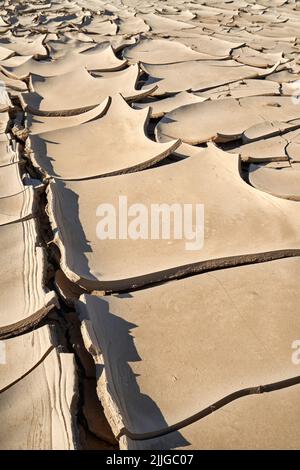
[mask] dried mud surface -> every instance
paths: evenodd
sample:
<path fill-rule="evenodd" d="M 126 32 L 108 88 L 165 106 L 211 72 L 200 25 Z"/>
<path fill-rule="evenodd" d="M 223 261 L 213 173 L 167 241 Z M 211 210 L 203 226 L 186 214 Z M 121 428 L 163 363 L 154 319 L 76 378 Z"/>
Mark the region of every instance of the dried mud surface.
<path fill-rule="evenodd" d="M 172 1 L 118 0 L 85 0 L 41 1 L 7 0 L 0 2 L 0 371 L 0 449 L 46 450 L 97 449 L 300 449 L 300 378 L 299 367 L 300 240 L 300 4 L 295 0 Z M 205 204 L 204 246 L 197 251 L 188 251 L 182 238 L 99 239 L 97 230 L 97 206 L 103 202 L 117 207 L 119 196 L 127 196 L 129 204 Z"/>

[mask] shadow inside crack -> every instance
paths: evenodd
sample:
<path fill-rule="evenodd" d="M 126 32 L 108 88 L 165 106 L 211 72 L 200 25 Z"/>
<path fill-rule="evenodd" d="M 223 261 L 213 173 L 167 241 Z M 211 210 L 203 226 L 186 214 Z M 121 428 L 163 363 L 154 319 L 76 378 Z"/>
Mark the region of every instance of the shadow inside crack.
<path fill-rule="evenodd" d="M 133 372 L 130 363 L 138 362 L 144 360 L 140 356 L 135 345 L 134 329 L 139 326 L 121 318 L 110 311 L 108 302 L 102 298 L 93 298 L 95 316 L 88 318 L 92 323 L 95 334 L 103 356 L 104 366 L 97 364 L 96 369 L 98 381 L 105 370 L 106 390 L 102 389 L 102 394 L 110 394 L 103 400 L 110 404 L 112 399 L 117 406 L 117 410 L 110 409 L 110 412 L 120 413 L 125 427 L 133 433 L 145 433 L 165 428 L 172 423 L 167 423 L 161 410 L 151 397 L 141 392 L 139 384 L 139 375 Z M 142 442 L 134 441 L 127 438 L 128 448 L 154 449 L 167 450 L 186 446 L 190 444 L 177 430 L 171 434 L 155 439 L 150 439 Z M 153 380 L 155 385 L 155 376 Z"/>

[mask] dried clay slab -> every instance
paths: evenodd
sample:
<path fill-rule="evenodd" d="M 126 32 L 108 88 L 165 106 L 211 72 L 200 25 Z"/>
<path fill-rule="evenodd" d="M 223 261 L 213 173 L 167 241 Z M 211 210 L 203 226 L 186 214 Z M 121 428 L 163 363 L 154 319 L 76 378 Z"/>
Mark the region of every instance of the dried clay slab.
<path fill-rule="evenodd" d="M 32 37 L 27 37 L 26 39 L 16 36 L 10 33 L 8 37 L 0 38 L 0 43 L 1 47 L 5 47 L 9 50 L 14 52 L 21 56 L 28 56 L 30 55 L 38 57 L 47 57 L 47 50 L 43 43 L 47 35 L 40 34 Z"/>
<path fill-rule="evenodd" d="M 231 56 L 238 62 L 251 66 L 265 68 L 270 67 L 274 65 L 278 62 L 283 62 L 288 60 L 283 58 L 283 53 L 281 52 L 273 53 L 259 52 L 249 47 L 244 47 L 233 50 Z"/>
<path fill-rule="evenodd" d="M 27 55 L 29 56 L 14 56 L 2 61 L 0 61 L 0 66 L 7 67 L 16 67 L 20 66 L 25 63 L 34 56 L 30 55 Z"/>
<path fill-rule="evenodd" d="M 8 127 L 10 119 L 9 116 L 8 111 L 7 113 L 8 107 L 6 103 L 5 103 L 1 105 L 1 100 L 0 102 L 0 136 L 4 134 L 8 131 Z"/>
<path fill-rule="evenodd" d="M 269 123 L 271 120 L 285 122 L 295 120 L 300 118 L 300 107 L 295 106 L 288 97 L 279 97 L 259 96 L 257 97 L 242 98 L 238 100 L 229 98 L 228 99 L 208 101 L 184 106 L 166 114 L 158 124 L 156 128 L 156 135 L 158 140 L 162 142 L 172 139 L 179 138 L 183 141 L 190 144 L 197 144 L 206 142 L 212 140 L 219 142 L 224 142 L 239 139 L 245 130 L 256 124 L 262 124 Z M 266 133 L 270 132 L 266 127 Z"/>
<path fill-rule="evenodd" d="M 125 48 L 122 53 L 123 57 L 132 63 L 142 62 L 148 64 L 168 64 L 199 60 L 203 60 L 203 55 L 180 43 L 176 41 L 170 41 L 162 39 L 145 39 L 134 45 Z"/>
<path fill-rule="evenodd" d="M 76 15 L 75 13 L 63 15 L 59 14 L 57 16 L 51 15 L 47 16 L 43 16 L 39 18 L 39 23 L 36 29 L 41 32 L 55 33 L 58 30 L 62 30 L 69 29 L 73 28 L 82 23 L 84 15 L 82 11 L 79 15 L 76 11 Z"/>
<path fill-rule="evenodd" d="M 149 76 L 142 88 L 144 90 L 149 90 L 153 85 L 157 85 L 157 89 L 151 94 L 156 95 L 162 95 L 168 93 L 174 93 L 186 90 L 196 91 L 200 91 L 238 81 L 245 79 L 263 77 L 271 73 L 274 69 L 274 67 L 270 69 L 263 69 L 242 65 L 232 60 L 224 61 L 192 61 L 174 64 L 154 65 L 142 64 L 142 68 Z"/>
<path fill-rule="evenodd" d="M 169 32 L 186 29 L 191 29 L 196 27 L 196 24 L 191 24 L 166 18 L 153 13 L 148 13 L 150 14 L 140 15 L 145 22 L 151 29 L 151 32 L 155 34 L 162 32 Z"/>
<path fill-rule="evenodd" d="M 39 75 L 44 77 L 48 77 L 60 75 L 70 72 L 80 67 L 84 67 L 88 70 L 109 71 L 119 70 L 126 65 L 126 60 L 119 60 L 115 55 L 110 45 L 104 44 L 106 45 L 99 45 L 86 51 L 80 52 L 70 52 L 63 57 L 54 61 L 37 61 L 31 58 L 23 64 L 17 67 L 3 67 L 4 72 L 13 78 L 20 79 L 24 79 L 28 77 L 30 73 Z"/>
<path fill-rule="evenodd" d="M 5 86 L 3 88 L 3 83 L 1 83 L 1 74 L 0 76 L 0 86 L 1 84 L 0 93 L 0 108 L 2 116 L 2 120 L 5 116 L 5 115 L 4 111 L 8 111 L 13 108 L 13 106 Z M 7 113 L 7 121 L 9 121 L 9 116 Z"/>
<path fill-rule="evenodd" d="M 55 293 L 44 288 L 44 282 L 46 271 L 46 261 L 42 247 L 38 246 L 38 238 L 36 228 L 36 223 L 34 219 L 30 219 L 22 222 L 18 222 L 0 227 L 0 238 L 2 247 L 0 268 L 1 282 L 0 302 L 2 306 L 0 318 L 0 337 L 12 336 L 31 328 L 41 320 L 57 303 Z"/>
<path fill-rule="evenodd" d="M 296 385 L 291 387 L 285 388 L 260 395 L 252 395 L 230 403 L 201 420 L 197 422 L 170 434 L 159 438 L 142 441 L 121 438 L 120 445 L 121 449 L 140 450 L 182 449 L 186 451 L 191 450 L 276 450 L 280 449 L 289 450 L 298 450 L 300 445 L 298 416 L 300 412 L 300 403 L 299 398 L 300 386 Z"/>
<path fill-rule="evenodd" d="M 299 81 L 297 80 L 289 83 L 284 83 L 281 85 L 282 93 L 285 96 L 291 96 L 295 104 L 299 104 L 299 94 L 300 90 L 299 85 Z"/>
<path fill-rule="evenodd" d="M 17 163 L 19 160 L 19 156 L 17 152 L 13 150 L 8 139 L 6 137 L 4 140 L 0 140 L 0 175 L 2 167 L 4 167 L 13 163 Z"/>
<path fill-rule="evenodd" d="M 12 27 L 11 25 L 5 25 L 7 26 L 2 25 L 2 27 L 0 24 L 0 33 L 3 34 L 7 34 Z"/>
<path fill-rule="evenodd" d="M 281 84 L 297 81 L 300 79 L 300 75 L 295 73 L 292 73 L 288 70 L 283 70 L 281 71 L 275 72 L 266 77 L 266 80 L 269 80 L 274 81 Z"/>
<path fill-rule="evenodd" d="M 257 189 L 281 198 L 297 201 L 300 201 L 300 171 L 291 167 L 289 168 L 276 169 L 272 168 L 265 168 L 264 166 L 251 164 L 249 168 L 249 181 L 252 186 Z"/>
<path fill-rule="evenodd" d="M 169 97 L 163 99 L 157 100 L 154 98 L 145 103 L 134 103 L 133 106 L 136 109 L 143 109 L 150 106 L 151 108 L 151 117 L 156 118 L 161 117 L 167 113 L 172 111 L 177 108 L 189 104 L 197 103 L 205 101 L 207 98 L 183 91 L 179 93 Z"/>
<path fill-rule="evenodd" d="M 286 147 L 286 152 L 288 156 L 290 161 L 295 164 L 300 162 L 300 129 L 298 129 L 293 132 L 288 133 L 283 136 L 287 141 L 288 143 Z"/>
<path fill-rule="evenodd" d="M 114 434 L 118 435 L 123 426 L 132 433 L 148 433 L 162 430 L 189 417 L 231 394 L 247 388 L 280 382 L 295 377 L 300 381 L 298 366 L 291 359 L 295 334 L 299 326 L 298 308 L 300 297 L 298 282 L 300 271 L 300 258 L 296 257 L 217 271 L 163 284 L 159 286 L 122 295 L 102 297 L 82 295 L 77 303 L 77 309 L 81 317 L 83 338 L 98 367 L 97 391 Z M 273 428 L 268 424 L 271 434 Z M 181 437 L 179 432 L 177 446 Z"/>
<path fill-rule="evenodd" d="M 233 49 L 239 48 L 245 44 L 242 42 L 232 42 L 203 34 L 198 34 L 191 38 L 185 37 L 181 37 L 179 40 L 185 45 L 190 47 L 200 53 L 205 54 L 212 56 L 215 56 L 215 58 L 225 58 L 229 57 Z"/>
<path fill-rule="evenodd" d="M 259 126 L 254 126 L 247 131 L 243 132 L 242 139 L 248 140 L 248 136 L 266 132 L 266 137 L 260 136 L 259 140 L 253 140 L 229 150 L 232 153 L 238 153 L 243 161 L 256 163 L 263 162 L 282 162 L 284 161 L 289 162 L 289 155 L 287 150 L 289 145 L 293 145 L 293 141 L 300 133 L 300 129 L 294 131 L 283 133 L 278 132 L 278 134 L 273 137 L 268 137 L 272 131 L 276 134 L 278 128 L 284 128 L 284 122 L 281 127 L 279 122 L 277 127 L 271 123 L 266 123 Z"/>
<path fill-rule="evenodd" d="M 287 144 L 285 140 L 280 136 L 268 139 L 264 139 L 246 144 L 235 148 L 229 151 L 230 152 L 235 154 L 238 153 L 243 161 L 248 162 L 258 163 L 263 162 L 278 162 L 289 161 L 288 157 L 285 151 L 285 148 Z"/>
<path fill-rule="evenodd" d="M 0 226 L 5 225 L 10 223 L 28 219 L 35 215 L 37 202 L 37 196 L 36 191 L 32 185 L 24 187 L 23 191 L 16 194 L 5 197 L 0 197 Z"/>
<path fill-rule="evenodd" d="M 92 33 L 100 35 L 109 35 L 114 36 L 117 32 L 117 25 L 111 21 L 103 21 L 103 19 L 98 17 L 94 17 L 96 18 L 93 18 L 91 24 L 83 27 L 80 29 L 87 34 Z"/>
<path fill-rule="evenodd" d="M 120 18 L 119 16 L 118 23 L 118 34 L 125 35 L 133 35 L 143 33 L 149 31 L 150 27 L 143 21 L 143 19 L 137 16 L 134 16 L 130 18 Z"/>
<path fill-rule="evenodd" d="M 297 143 L 297 141 L 289 143 L 286 148 L 286 151 L 289 157 L 290 161 L 296 163 L 300 162 L 300 138 Z"/>
<path fill-rule="evenodd" d="M 20 94 L 21 103 L 23 107 L 33 114 L 52 115 L 60 115 L 64 114 L 68 115 L 77 114 L 96 106 L 109 96 L 119 93 L 128 101 L 137 99 L 141 99 L 150 93 L 135 89 L 139 76 L 139 69 L 137 64 L 128 68 L 123 71 L 111 74 L 107 77 L 96 78 L 91 76 L 85 68 L 80 68 L 73 72 L 56 77 L 45 78 L 36 76 L 31 76 L 31 88 L 33 92 Z"/>
<path fill-rule="evenodd" d="M 72 182 L 57 180 L 48 186 L 48 211 L 55 236 L 54 240 L 61 250 L 61 268 L 69 279 L 90 290 L 118 291 L 209 269 L 277 258 L 286 255 L 296 255 L 299 251 L 300 209 L 297 202 L 282 200 L 256 190 L 243 181 L 239 173 L 239 156 L 226 153 L 210 144 L 207 149 L 200 150 L 198 155 L 167 165 L 137 173 L 92 180 Z M 198 209 L 197 233 L 190 234 L 194 244 L 183 237 L 176 237 L 172 223 L 170 233 L 166 238 L 151 236 L 150 229 L 161 228 L 161 223 L 156 221 L 154 204 L 192 204 L 194 220 L 196 216 L 196 204 L 203 204 L 205 209 L 204 219 L 204 245 L 202 246 L 202 228 L 201 205 Z M 120 226 L 121 236 L 114 232 L 113 222 L 116 214 L 116 229 L 119 230 L 119 218 L 130 209 L 128 220 L 130 234 L 123 221 Z M 112 205 L 110 223 L 103 210 L 102 203 Z M 143 216 L 135 207 L 145 206 Z M 121 212 L 119 205 L 124 205 Z"/>
<path fill-rule="evenodd" d="M 118 35 L 113 37 L 94 34 L 89 34 L 89 38 L 93 40 L 96 44 L 101 44 L 105 42 L 109 42 L 115 52 L 116 53 L 120 52 L 123 48 L 129 45 L 135 44 L 136 43 L 136 39 L 134 36 L 130 37 L 126 35 Z"/>
<path fill-rule="evenodd" d="M 279 39 L 283 41 L 294 43 L 297 38 L 297 36 L 299 24 L 294 28 L 295 27 L 290 27 L 285 24 L 283 28 L 281 25 L 281 28 L 267 27 L 265 26 L 256 33 L 260 36 L 273 38 L 275 40 L 279 40 Z"/>
<path fill-rule="evenodd" d="M 272 121 L 264 121 L 251 126 L 243 132 L 241 136 L 243 143 L 250 143 L 265 138 L 270 138 L 276 136 L 282 135 L 283 138 L 286 139 L 287 143 L 293 138 L 294 139 L 300 132 L 300 119 L 293 119 L 288 122 Z"/>
<path fill-rule="evenodd" d="M 278 161 L 272 162 L 272 161 L 270 162 L 264 162 L 264 166 L 267 168 L 273 168 L 277 169 L 286 168 L 291 168 L 292 165 L 291 165 L 290 161 Z"/>
<path fill-rule="evenodd" d="M 44 360 L 47 355 L 53 350 L 56 345 L 55 331 L 49 326 L 49 324 L 22 335 L 4 340 L 2 340 L 2 350 L 4 357 L 4 359 L 1 364 L 0 389 L 1 392 L 20 380 Z"/>
<path fill-rule="evenodd" d="M 120 95 L 116 95 L 111 99 L 111 104 L 105 116 L 77 126 L 69 128 L 32 136 L 30 135 L 26 143 L 28 152 L 34 165 L 47 177 L 53 176 L 65 179 L 82 179 L 124 173 L 141 170 L 153 165 L 167 156 L 180 145 L 180 140 L 161 144 L 151 141 L 145 134 L 150 112 L 149 108 L 140 111 L 132 110 Z"/>
<path fill-rule="evenodd" d="M 12 89 L 14 91 L 20 91 L 24 92 L 27 91 L 27 87 L 26 83 L 20 80 L 15 79 L 11 78 L 6 75 L 0 70 L 0 83 L 4 84 L 7 90 L 8 89 L 11 93 Z"/>
<path fill-rule="evenodd" d="M 166 10 L 159 8 L 156 10 L 162 14 L 164 18 L 172 19 L 172 20 L 176 19 L 176 21 L 189 21 L 195 18 L 196 18 L 196 14 L 188 10 L 182 11 L 178 11 L 175 13 L 176 17 L 175 15 L 174 17 L 174 12 L 166 12 Z"/>
<path fill-rule="evenodd" d="M 298 145 L 300 149 L 300 120 L 293 120 L 288 123 L 272 122 L 267 122 L 252 126 L 242 134 L 242 141 L 246 142 L 246 143 L 231 150 L 228 152 L 238 153 L 244 161 L 256 163 L 263 162 L 296 161 L 299 159 L 300 151 L 298 155 L 297 154 Z"/>
<path fill-rule="evenodd" d="M 247 80 L 244 80 L 217 87 L 212 88 L 205 91 L 195 93 L 202 97 L 213 99 L 219 99 L 231 97 L 232 98 L 240 98 L 252 96 L 257 96 L 262 95 L 267 96 L 280 95 L 280 87 L 277 83 L 269 81 L 258 79 L 251 79 Z"/>
<path fill-rule="evenodd" d="M 25 121 L 25 125 L 31 135 L 39 134 L 60 129 L 63 129 L 79 125 L 92 120 L 96 118 L 100 118 L 107 110 L 109 106 L 110 102 L 110 98 L 106 97 L 101 103 L 90 110 L 79 114 L 68 116 L 37 116 L 30 113 L 26 113 Z"/>
<path fill-rule="evenodd" d="M 24 187 L 21 176 L 20 169 L 20 163 L 16 162 L 16 163 L 9 164 L 5 166 L 0 166 L 0 198 L 12 196 L 24 191 Z"/>
<path fill-rule="evenodd" d="M 7 48 L 2 46 L 0 41 L 0 59 L 1 61 L 6 59 L 14 55 L 14 52 Z"/>
<path fill-rule="evenodd" d="M 48 48 L 51 59 L 55 60 L 60 59 L 67 55 L 71 52 L 75 52 L 79 53 L 91 49 L 94 45 L 92 39 L 88 38 L 88 37 L 83 40 L 78 40 L 74 38 L 68 38 L 64 36 L 60 36 L 59 39 L 50 40 L 46 43 Z"/>
<path fill-rule="evenodd" d="M 24 377 L 13 383 L 0 394 L 0 410 L 1 418 L 5 424 L 0 431 L 0 449 L 5 450 L 72 450 L 77 448 L 77 433 L 75 421 L 75 416 L 77 409 L 77 391 L 75 359 L 73 354 L 60 353 L 55 348 L 45 357 L 43 361 L 30 371 Z M 27 354 L 23 359 L 27 358 Z"/>

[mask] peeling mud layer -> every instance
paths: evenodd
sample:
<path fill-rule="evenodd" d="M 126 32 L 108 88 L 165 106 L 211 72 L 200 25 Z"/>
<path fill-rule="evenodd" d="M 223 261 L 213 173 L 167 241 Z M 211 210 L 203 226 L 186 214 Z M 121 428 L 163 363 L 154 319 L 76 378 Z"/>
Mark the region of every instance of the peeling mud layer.
<path fill-rule="evenodd" d="M 300 261 L 300 9 L 298 0 L 169 1 L 119 0 L 64 0 L 60 2 L 8 0 L 0 4 L 0 307 L 0 450 L 27 450 L 300 449 L 300 349 L 299 345 Z M 148 218 L 154 206 L 168 211 L 167 231 Z M 198 207 L 197 217 L 181 229 L 188 208 Z"/>

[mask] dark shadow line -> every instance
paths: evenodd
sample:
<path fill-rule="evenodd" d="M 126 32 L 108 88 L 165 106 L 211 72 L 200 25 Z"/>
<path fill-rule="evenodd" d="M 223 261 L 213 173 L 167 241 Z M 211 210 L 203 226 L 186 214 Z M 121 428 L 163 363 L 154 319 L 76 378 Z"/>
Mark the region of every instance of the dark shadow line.
<path fill-rule="evenodd" d="M 119 440 L 122 436 L 126 436 L 131 439 L 141 441 L 161 437 L 181 429 L 198 421 L 211 414 L 217 410 L 238 399 L 249 395 L 260 394 L 274 391 L 300 384 L 300 375 L 292 378 L 269 384 L 252 387 L 239 390 L 228 395 L 197 413 L 175 424 L 156 431 L 144 433 L 132 433 L 126 428 L 122 428 L 116 439 Z"/>
<path fill-rule="evenodd" d="M 80 286 L 85 288 L 88 292 L 100 290 L 104 290 L 106 294 L 118 293 L 118 294 L 134 292 L 139 290 L 153 287 L 170 281 L 183 279 L 212 271 L 216 271 L 255 264 L 258 264 L 293 257 L 300 257 L 300 249 L 292 248 L 294 249 L 284 249 L 265 252 L 242 255 L 235 255 L 227 257 L 211 259 L 174 267 L 159 271 L 154 272 L 136 277 L 113 281 L 91 281 L 87 282 L 81 279 Z"/>
<path fill-rule="evenodd" d="M 21 375 L 11 382 L 5 386 L 0 390 L 0 393 L 3 393 L 22 380 L 40 365 L 41 365 L 48 356 L 54 349 L 55 351 L 55 347 L 54 345 L 50 345 L 49 347 L 37 362 L 35 362 L 33 366 L 27 370 Z"/>

